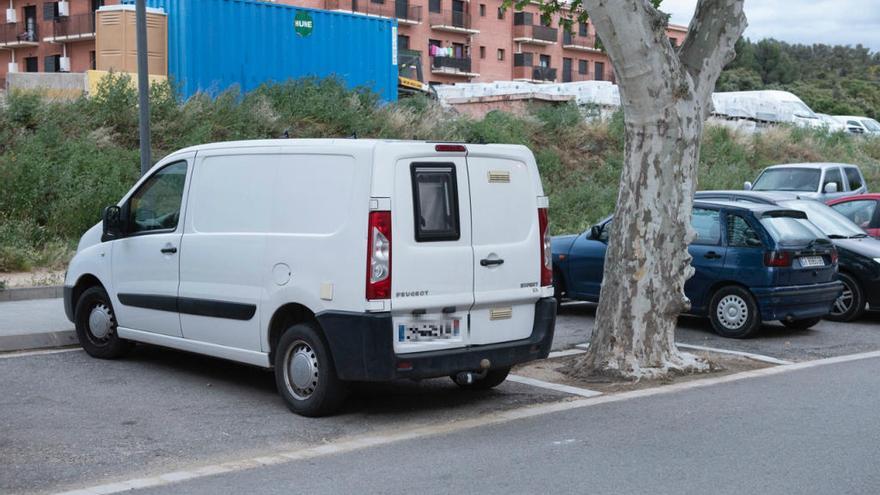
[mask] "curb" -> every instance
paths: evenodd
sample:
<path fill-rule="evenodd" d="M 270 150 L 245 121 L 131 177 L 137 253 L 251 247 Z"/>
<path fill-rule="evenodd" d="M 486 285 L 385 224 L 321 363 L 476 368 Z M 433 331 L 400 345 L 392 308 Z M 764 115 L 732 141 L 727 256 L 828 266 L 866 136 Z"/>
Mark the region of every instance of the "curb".
<path fill-rule="evenodd" d="M 0 302 L 6 302 L 27 300 L 60 298 L 63 297 L 63 286 L 57 286 L 36 287 L 16 288 L 11 288 L 0 291 Z"/>
<path fill-rule="evenodd" d="M 0 352 L 7 352 L 59 347 L 74 345 L 79 344 L 74 329 L 61 331 L 2 336 L 0 336 Z"/>

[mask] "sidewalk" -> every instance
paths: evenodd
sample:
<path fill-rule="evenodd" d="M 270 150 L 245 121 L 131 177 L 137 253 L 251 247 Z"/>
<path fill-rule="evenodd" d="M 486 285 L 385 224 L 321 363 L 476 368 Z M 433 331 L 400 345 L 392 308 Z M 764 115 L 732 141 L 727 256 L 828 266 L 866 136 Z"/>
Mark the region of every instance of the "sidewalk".
<path fill-rule="evenodd" d="M 68 321 L 64 313 L 62 298 L 5 302 L 0 302 L 0 352 L 53 347 L 72 345 L 77 343 L 73 324 Z"/>

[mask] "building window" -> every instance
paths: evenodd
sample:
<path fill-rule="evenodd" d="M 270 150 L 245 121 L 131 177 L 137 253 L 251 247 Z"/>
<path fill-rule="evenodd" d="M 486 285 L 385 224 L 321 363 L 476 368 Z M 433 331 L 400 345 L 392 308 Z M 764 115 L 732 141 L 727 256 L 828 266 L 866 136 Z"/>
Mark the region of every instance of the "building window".
<path fill-rule="evenodd" d="M 595 62 L 594 76 L 594 80 L 604 80 L 604 63 L 600 62 Z"/>
<path fill-rule="evenodd" d="M 485 17 L 486 15 L 486 5 L 484 4 L 480 4 L 479 7 L 479 12 L 481 17 Z"/>
<path fill-rule="evenodd" d="M 498 7 L 497 13 L 497 17 L 499 20 L 503 20 L 505 17 L 505 11 L 504 7 Z"/>
<path fill-rule="evenodd" d="M 588 24 L 585 22 L 580 22 L 578 26 L 578 35 L 584 37 L 588 36 Z"/>
<path fill-rule="evenodd" d="M 44 72 L 60 72 L 60 55 L 52 55 L 44 57 Z"/>
<path fill-rule="evenodd" d="M 93 50 L 89 52 L 89 67 L 93 70 L 97 69 L 96 68 L 96 51 Z"/>
<path fill-rule="evenodd" d="M 409 48 L 409 43 L 410 39 L 409 36 L 405 35 L 398 35 L 397 39 L 398 41 L 398 49 L 403 50 L 408 50 Z"/>
<path fill-rule="evenodd" d="M 486 53 L 486 47 L 484 46 L 480 46 L 479 49 L 479 53 L 480 59 L 485 59 Z"/>
<path fill-rule="evenodd" d="M 38 57 L 25 57 L 25 72 L 38 72 L 39 70 L 38 61 Z"/>
<path fill-rule="evenodd" d="M 588 61 L 586 60 L 579 60 L 578 63 L 578 73 L 581 74 L 588 74 Z"/>
<path fill-rule="evenodd" d="M 369 0 L 372 2 L 370 3 L 379 4 L 384 4 L 384 0 Z"/>
<path fill-rule="evenodd" d="M 497 60 L 500 61 L 504 61 L 505 59 L 505 53 L 504 49 L 498 49 L 497 52 Z"/>
<path fill-rule="evenodd" d="M 533 53 L 527 52 L 521 53 L 514 53 L 514 67 L 533 67 Z"/>
<path fill-rule="evenodd" d="M 43 20 L 48 21 L 53 21 L 59 17 L 59 11 L 58 2 L 43 2 Z"/>
<path fill-rule="evenodd" d="M 437 13 L 441 12 L 441 0 L 429 0 L 429 11 Z"/>
<path fill-rule="evenodd" d="M 524 25 L 528 26 L 533 24 L 533 14 L 528 12 L 514 12 L 514 25 Z"/>
<path fill-rule="evenodd" d="M 453 55 L 456 58 L 465 58 L 465 45 L 464 45 L 460 43 L 452 43 Z"/>
<path fill-rule="evenodd" d="M 678 46 L 678 39 L 674 37 L 669 37 L 669 40 L 673 48 Z"/>
<path fill-rule="evenodd" d="M 550 55 L 547 55 L 541 54 L 539 59 L 539 63 L 541 67 L 549 68 L 551 64 L 551 59 Z"/>

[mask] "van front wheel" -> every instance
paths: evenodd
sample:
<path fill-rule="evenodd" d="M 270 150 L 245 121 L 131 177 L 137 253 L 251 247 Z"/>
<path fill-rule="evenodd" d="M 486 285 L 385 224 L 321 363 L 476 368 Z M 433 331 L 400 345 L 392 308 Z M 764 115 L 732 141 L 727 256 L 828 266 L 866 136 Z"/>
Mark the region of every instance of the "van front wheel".
<path fill-rule="evenodd" d="M 117 323 L 114 311 L 108 295 L 102 287 L 96 286 L 85 290 L 76 302 L 74 313 L 75 328 L 77 337 L 84 350 L 92 357 L 103 359 L 114 359 L 122 356 L 131 348 L 131 343 L 118 337 L 117 332 Z"/>
<path fill-rule="evenodd" d="M 337 410 L 346 397 L 346 384 L 338 378 L 329 350 L 314 325 L 304 323 L 291 326 L 284 332 L 275 351 L 274 364 L 277 388 L 279 392 L 285 400 L 290 410 L 302 416 L 317 417 L 331 414 Z"/>

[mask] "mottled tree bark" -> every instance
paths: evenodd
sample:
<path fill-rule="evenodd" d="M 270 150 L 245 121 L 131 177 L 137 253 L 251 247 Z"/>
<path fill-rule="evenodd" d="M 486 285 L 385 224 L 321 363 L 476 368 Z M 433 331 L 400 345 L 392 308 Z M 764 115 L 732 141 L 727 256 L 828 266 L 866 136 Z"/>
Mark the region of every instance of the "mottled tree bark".
<path fill-rule="evenodd" d="M 657 377 L 672 373 L 704 369 L 708 365 L 692 356 L 678 351 L 674 344 L 674 332 L 678 315 L 690 307 L 684 292 L 684 284 L 693 274 L 687 247 L 693 236 L 690 224 L 703 124 L 710 110 L 712 90 L 725 64 L 734 57 L 734 44 L 746 27 L 742 0 L 700 0 L 685 43 L 677 51 L 667 39 L 665 16 L 652 7 L 649 0 L 584 0 L 584 5 L 613 63 L 618 82 L 625 121 L 625 161 L 606 258 L 603 284 L 589 351 L 578 364 L 577 373 L 602 373 L 628 378 Z"/>

